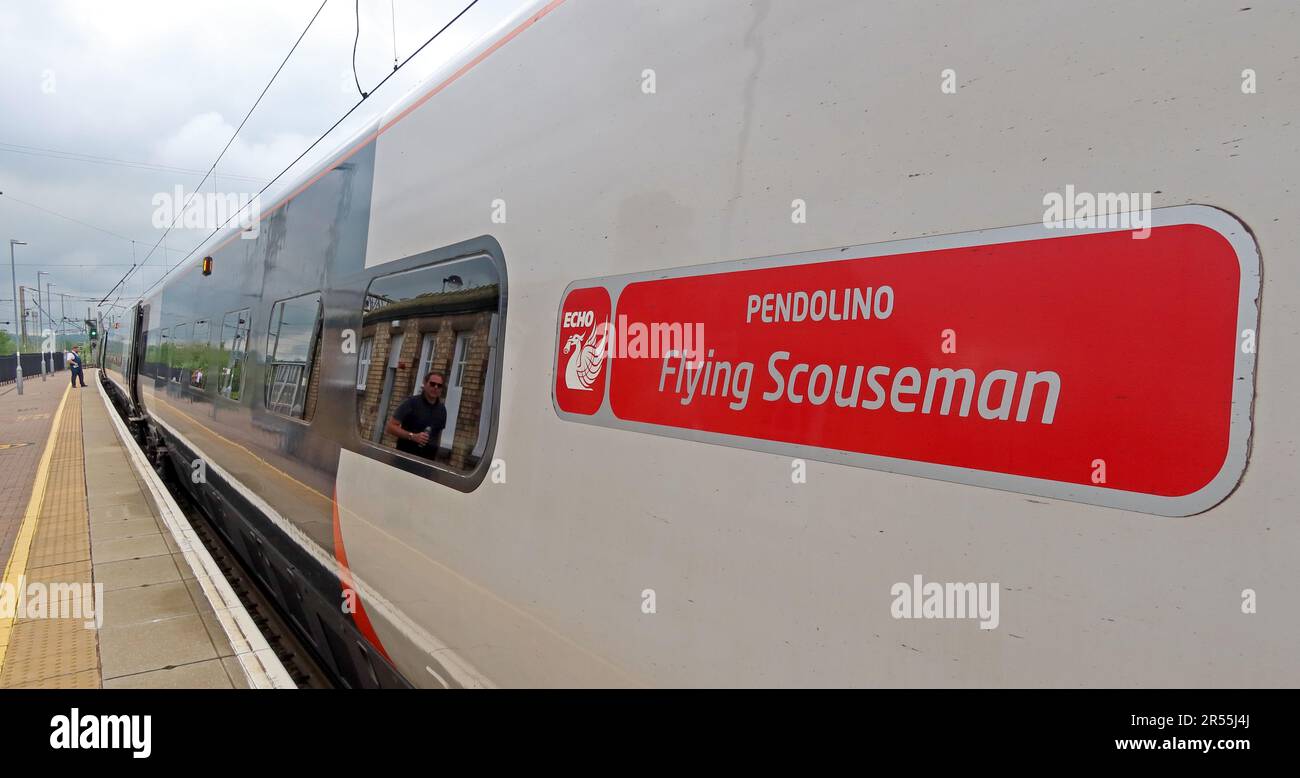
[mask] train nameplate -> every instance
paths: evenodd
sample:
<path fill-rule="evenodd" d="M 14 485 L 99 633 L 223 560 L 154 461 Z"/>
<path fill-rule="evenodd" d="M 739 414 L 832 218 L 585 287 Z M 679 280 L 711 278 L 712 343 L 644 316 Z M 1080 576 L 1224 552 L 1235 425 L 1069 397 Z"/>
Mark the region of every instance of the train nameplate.
<path fill-rule="evenodd" d="M 1209 509 L 1233 491 L 1245 468 L 1250 431 L 1260 272 L 1258 250 L 1246 226 L 1226 212 L 1203 205 L 1153 210 L 1149 233 L 1123 229 L 1065 229 L 1031 225 L 579 281 L 567 289 L 559 310 L 553 397 L 556 413 L 567 420 L 1164 515 L 1188 515 Z"/>

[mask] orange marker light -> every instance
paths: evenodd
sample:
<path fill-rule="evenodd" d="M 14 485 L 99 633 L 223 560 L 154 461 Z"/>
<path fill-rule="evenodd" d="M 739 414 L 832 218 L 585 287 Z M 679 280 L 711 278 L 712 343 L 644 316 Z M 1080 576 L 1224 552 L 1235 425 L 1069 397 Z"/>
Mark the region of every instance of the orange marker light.
<path fill-rule="evenodd" d="M 211 256 L 206 256 L 202 261 L 202 275 L 207 276 L 211 274 L 213 266 L 213 260 Z"/>

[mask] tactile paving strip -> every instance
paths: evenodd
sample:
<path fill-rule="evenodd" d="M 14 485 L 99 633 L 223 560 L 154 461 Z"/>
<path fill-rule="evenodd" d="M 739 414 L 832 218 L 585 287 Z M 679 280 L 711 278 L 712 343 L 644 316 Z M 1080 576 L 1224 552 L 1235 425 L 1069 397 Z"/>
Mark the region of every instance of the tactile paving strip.
<path fill-rule="evenodd" d="M 74 562 L 87 562 L 91 559 L 88 533 L 77 530 L 55 533 L 42 528 L 38 530 L 33 543 L 33 552 L 30 557 L 29 564 L 32 568 L 37 568 Z"/>
<path fill-rule="evenodd" d="M 26 583 L 93 584 L 82 431 L 81 392 L 72 392 L 64 406 L 51 458 L 47 485 L 24 575 Z M 101 681 L 97 631 L 85 627 L 85 613 L 79 618 L 25 618 L 15 623 L 0 673 L 0 688 L 99 688 Z"/>

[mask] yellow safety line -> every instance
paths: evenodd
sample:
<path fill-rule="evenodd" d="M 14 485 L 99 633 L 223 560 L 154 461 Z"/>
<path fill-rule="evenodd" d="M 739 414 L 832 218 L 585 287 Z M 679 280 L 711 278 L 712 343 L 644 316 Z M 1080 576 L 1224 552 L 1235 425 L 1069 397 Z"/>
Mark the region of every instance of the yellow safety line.
<path fill-rule="evenodd" d="M 21 577 L 26 573 L 31 543 L 34 538 L 46 491 L 51 461 L 62 419 L 62 415 L 71 386 L 67 386 L 64 392 L 53 420 L 45 448 L 38 466 L 25 515 L 4 572 L 3 586 L 16 596 Z M 0 672 L 3 668 L 14 622 L 14 615 L 0 616 Z"/>

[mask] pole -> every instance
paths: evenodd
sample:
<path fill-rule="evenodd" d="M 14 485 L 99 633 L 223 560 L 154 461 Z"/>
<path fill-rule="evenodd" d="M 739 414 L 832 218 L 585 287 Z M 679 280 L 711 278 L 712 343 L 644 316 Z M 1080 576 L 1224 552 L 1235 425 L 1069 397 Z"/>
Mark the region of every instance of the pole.
<path fill-rule="evenodd" d="M 26 345 L 27 332 L 26 323 L 27 325 L 28 312 L 26 306 L 25 296 L 27 289 L 26 287 L 19 287 L 18 293 L 21 304 L 21 338 L 20 343 Z"/>
<path fill-rule="evenodd" d="M 49 321 L 49 331 L 53 335 L 54 323 L 52 313 L 52 308 L 50 288 L 50 283 L 46 281 L 46 287 L 44 296 L 45 306 L 44 311 Z M 47 376 L 53 374 L 53 348 L 45 349 L 45 358 L 47 365 L 45 368 Z M 45 345 L 44 337 L 41 345 Z M 44 329 L 41 335 L 45 335 Z"/>
<path fill-rule="evenodd" d="M 49 305 L 49 309 L 47 313 L 50 323 L 51 334 L 54 339 L 54 348 L 49 349 L 49 359 L 50 363 L 49 372 L 52 376 L 54 372 L 54 363 L 53 356 L 57 349 L 59 331 L 55 329 L 52 308 L 52 288 L 53 284 L 47 282 L 46 287 L 46 298 Z"/>
<path fill-rule="evenodd" d="M 16 388 L 18 396 L 23 394 L 23 378 L 21 362 L 22 338 L 25 334 L 25 316 L 20 319 L 18 315 L 20 300 L 16 278 L 16 266 L 14 260 L 14 245 L 26 245 L 25 243 L 10 239 L 11 261 L 11 272 L 13 281 L 15 312 L 15 334 L 22 333 L 19 337 L 15 351 L 16 365 Z"/>
<path fill-rule="evenodd" d="M 40 346 L 41 377 L 43 382 L 47 380 L 45 356 L 46 351 L 44 341 L 44 307 L 42 301 L 42 285 L 41 276 L 49 273 L 46 271 L 38 271 L 38 283 L 36 288 L 37 296 L 36 302 L 38 317 L 37 327 Z"/>

